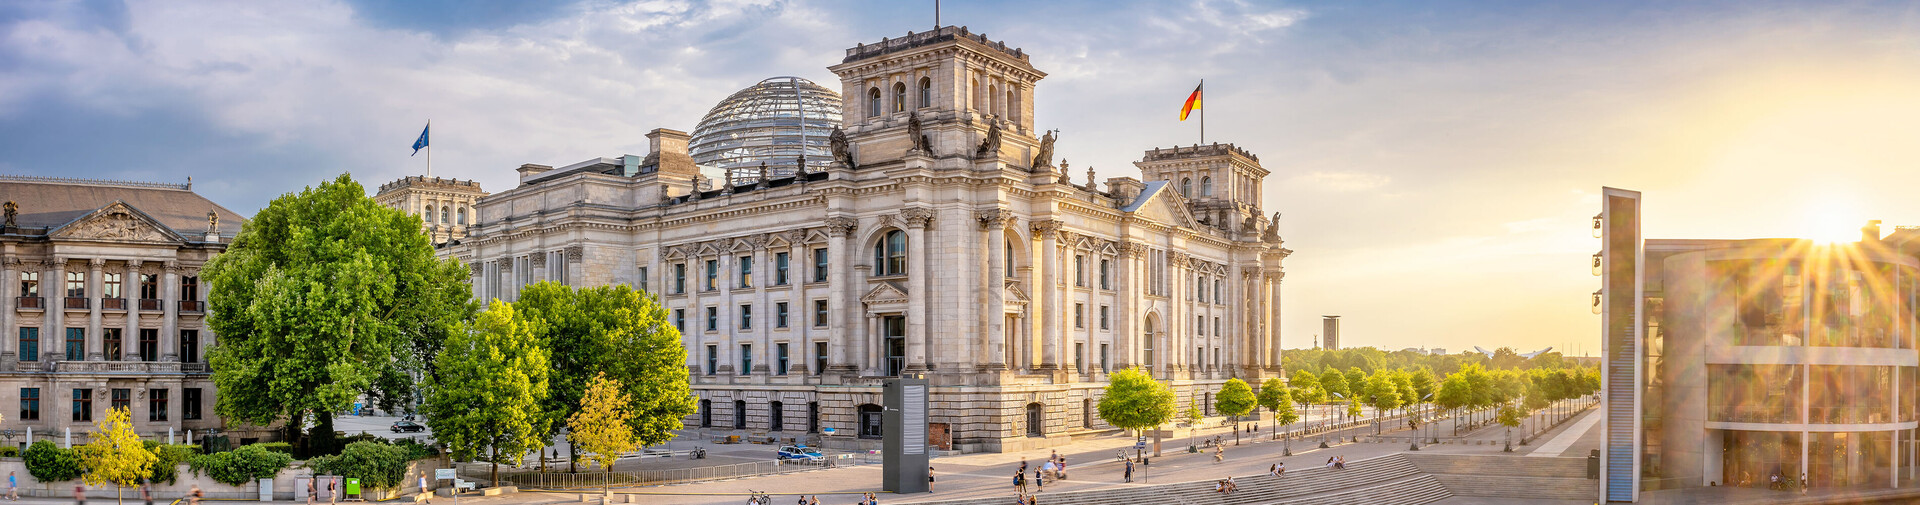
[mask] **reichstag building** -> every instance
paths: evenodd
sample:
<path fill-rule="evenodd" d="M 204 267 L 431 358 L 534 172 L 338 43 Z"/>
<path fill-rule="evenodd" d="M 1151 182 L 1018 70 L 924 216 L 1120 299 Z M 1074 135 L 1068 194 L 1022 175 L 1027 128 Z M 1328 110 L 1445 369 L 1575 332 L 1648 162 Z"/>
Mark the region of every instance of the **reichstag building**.
<path fill-rule="evenodd" d="M 1140 177 L 1076 178 L 1034 116 L 1035 85 L 1047 75 L 1030 64 L 1028 54 L 960 26 L 853 46 L 830 70 L 840 77 L 839 92 L 796 78 L 772 78 L 729 98 L 692 131 L 652 130 L 647 154 L 592 159 L 561 167 L 521 165 L 519 185 L 477 199 L 477 221 L 441 250 L 472 265 L 475 296 L 513 301 L 524 285 L 548 279 L 577 286 L 629 283 L 658 295 L 683 335 L 700 407 L 686 425 L 742 435 L 809 438 L 832 427 L 827 446 L 878 447 L 882 379 L 922 374 L 933 384 L 930 441 L 952 451 L 1010 451 L 1064 444 L 1074 435 L 1107 429 L 1094 408 L 1110 371 L 1139 365 L 1205 407 L 1222 382 L 1235 376 L 1253 382 L 1279 375 L 1282 262 L 1290 253 L 1260 205 L 1266 169 L 1245 149 L 1226 143 L 1147 149 L 1137 163 Z"/>

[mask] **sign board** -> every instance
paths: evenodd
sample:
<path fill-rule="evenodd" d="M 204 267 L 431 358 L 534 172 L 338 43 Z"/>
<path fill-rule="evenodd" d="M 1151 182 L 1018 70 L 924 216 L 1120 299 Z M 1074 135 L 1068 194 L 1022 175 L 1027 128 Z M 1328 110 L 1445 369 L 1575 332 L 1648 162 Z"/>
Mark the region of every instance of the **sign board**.
<path fill-rule="evenodd" d="M 834 435 L 836 431 L 833 427 L 826 427 L 822 429 L 823 434 L 828 435 Z"/>
<path fill-rule="evenodd" d="M 1143 450 L 1146 448 L 1146 444 L 1143 440 L 1135 443 L 1134 448 L 1137 450 Z"/>
<path fill-rule="evenodd" d="M 455 482 L 455 487 L 459 489 L 473 489 L 476 487 L 476 483 L 471 481 L 467 481 L 456 479 Z"/>
<path fill-rule="evenodd" d="M 926 379 L 917 377 L 886 379 L 883 389 L 884 407 L 882 415 L 882 488 L 897 493 L 921 493 L 927 491 L 929 453 L 927 445 L 929 385 Z"/>
<path fill-rule="evenodd" d="M 456 480 L 456 469 L 446 468 L 435 470 L 435 480 Z"/>

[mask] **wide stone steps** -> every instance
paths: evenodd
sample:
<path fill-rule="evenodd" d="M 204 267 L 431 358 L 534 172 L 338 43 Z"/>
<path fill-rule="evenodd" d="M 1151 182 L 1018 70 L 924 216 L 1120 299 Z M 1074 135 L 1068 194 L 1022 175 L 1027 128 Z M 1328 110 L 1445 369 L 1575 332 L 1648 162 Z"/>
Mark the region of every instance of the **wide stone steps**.
<path fill-rule="evenodd" d="M 1433 474 L 1488 475 L 1585 479 L 1586 460 L 1582 458 L 1542 457 L 1530 457 L 1498 455 L 1404 454 L 1405 458 L 1414 464 L 1421 472 Z"/>
<path fill-rule="evenodd" d="M 1146 486 L 1126 486 L 1100 490 L 1041 493 L 1041 502 L 1050 505 L 1142 505 L 1149 503 L 1200 505 L 1255 505 L 1325 503 L 1426 503 L 1450 496 L 1442 484 L 1431 479 L 1422 479 L 1418 469 L 1400 454 L 1349 462 L 1346 469 L 1336 470 L 1323 467 L 1289 470 L 1282 478 L 1264 475 L 1234 477 L 1240 491 L 1230 494 L 1214 492 L 1214 480 Z M 1012 496 L 928 502 L 920 505 L 1006 505 Z"/>
<path fill-rule="evenodd" d="M 1576 500 L 1595 500 L 1598 496 L 1598 480 L 1555 478 L 1445 474 L 1429 475 L 1444 484 L 1457 496 Z"/>

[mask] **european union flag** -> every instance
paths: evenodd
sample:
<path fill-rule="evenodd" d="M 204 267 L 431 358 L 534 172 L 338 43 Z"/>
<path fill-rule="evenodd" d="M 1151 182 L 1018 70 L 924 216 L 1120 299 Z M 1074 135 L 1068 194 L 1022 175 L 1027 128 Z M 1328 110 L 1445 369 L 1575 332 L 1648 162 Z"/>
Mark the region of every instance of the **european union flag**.
<path fill-rule="evenodd" d="M 429 146 L 429 138 L 430 122 L 425 129 L 424 127 L 422 132 L 412 147 L 414 151 L 413 155 L 417 155 L 420 149 L 424 148 Z"/>

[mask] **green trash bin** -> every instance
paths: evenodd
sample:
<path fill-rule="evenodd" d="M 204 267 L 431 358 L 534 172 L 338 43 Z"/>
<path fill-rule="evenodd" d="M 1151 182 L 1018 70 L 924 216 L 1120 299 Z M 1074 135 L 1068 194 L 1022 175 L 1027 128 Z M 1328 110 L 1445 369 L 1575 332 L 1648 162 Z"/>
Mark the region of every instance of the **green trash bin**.
<path fill-rule="evenodd" d="M 345 495 L 350 499 L 361 499 L 361 488 L 360 479 L 354 478 L 347 478 L 345 481 Z"/>

